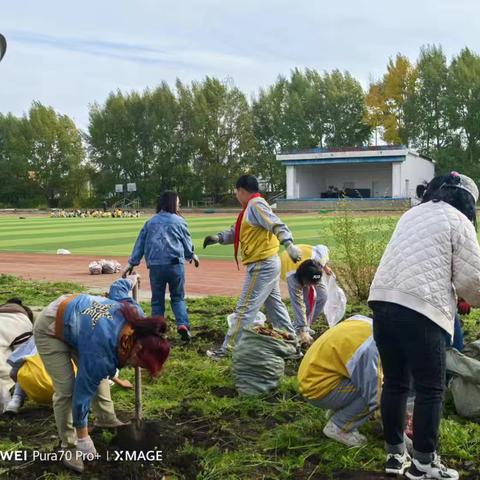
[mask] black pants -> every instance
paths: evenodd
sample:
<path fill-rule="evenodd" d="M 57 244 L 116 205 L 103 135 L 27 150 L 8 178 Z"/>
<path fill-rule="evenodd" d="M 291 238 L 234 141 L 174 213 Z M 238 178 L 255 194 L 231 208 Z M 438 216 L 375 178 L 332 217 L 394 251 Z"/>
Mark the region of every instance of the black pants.
<path fill-rule="evenodd" d="M 389 453 L 401 453 L 395 448 L 403 448 L 403 434 L 405 423 L 406 403 L 412 376 L 416 394 L 413 424 L 414 436 L 413 445 L 420 461 L 430 461 L 424 456 L 437 450 L 439 429 L 441 417 L 446 371 L 446 347 L 447 335 L 445 331 L 426 317 L 410 309 L 393 303 L 383 302 L 372 302 L 374 337 L 380 354 L 384 375 L 384 384 L 382 393 L 381 406 L 385 439 Z"/>

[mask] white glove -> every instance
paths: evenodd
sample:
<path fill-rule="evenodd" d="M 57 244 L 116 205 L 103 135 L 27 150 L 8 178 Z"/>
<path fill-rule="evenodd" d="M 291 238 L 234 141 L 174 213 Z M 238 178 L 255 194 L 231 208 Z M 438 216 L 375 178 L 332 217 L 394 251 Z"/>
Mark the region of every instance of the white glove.
<path fill-rule="evenodd" d="M 194 252 L 192 259 L 193 262 L 196 268 L 198 268 L 200 264 L 200 262 L 198 257 Z"/>
<path fill-rule="evenodd" d="M 126 268 L 123 270 L 122 274 L 122 278 L 126 278 L 128 276 L 132 274 L 134 267 L 134 266 L 128 263 Z"/>
<path fill-rule="evenodd" d="M 83 455 L 81 456 L 85 456 L 87 455 L 91 457 L 95 457 L 97 454 L 97 452 L 93 442 L 90 436 L 85 437 L 77 440 L 77 447 L 76 445 L 77 451 L 78 451 Z"/>
<path fill-rule="evenodd" d="M 308 346 L 312 344 L 314 340 L 307 331 L 302 331 L 298 336 L 300 344 Z"/>
<path fill-rule="evenodd" d="M 292 261 L 296 263 L 302 259 L 302 253 L 300 249 L 291 242 L 288 242 L 285 246 L 286 250 Z"/>

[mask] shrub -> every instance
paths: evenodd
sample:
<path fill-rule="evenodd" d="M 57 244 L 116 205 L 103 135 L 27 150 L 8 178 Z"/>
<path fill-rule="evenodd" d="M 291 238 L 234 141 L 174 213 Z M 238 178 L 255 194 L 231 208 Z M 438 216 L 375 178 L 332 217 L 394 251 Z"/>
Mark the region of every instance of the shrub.
<path fill-rule="evenodd" d="M 361 302 L 367 301 L 369 289 L 384 250 L 391 236 L 397 219 L 389 216 L 355 217 L 348 200 L 344 199 L 339 202 L 339 209 L 331 227 L 335 239 L 336 247 L 333 259 L 338 279 L 351 299 Z"/>

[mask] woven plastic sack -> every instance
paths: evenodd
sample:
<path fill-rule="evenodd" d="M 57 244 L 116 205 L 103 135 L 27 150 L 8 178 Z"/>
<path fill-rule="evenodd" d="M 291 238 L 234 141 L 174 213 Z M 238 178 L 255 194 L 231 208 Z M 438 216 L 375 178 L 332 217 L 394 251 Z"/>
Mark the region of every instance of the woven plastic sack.
<path fill-rule="evenodd" d="M 452 348 L 447 350 L 446 363 L 447 371 L 454 376 L 450 385 L 456 410 L 459 415 L 466 418 L 480 419 L 480 361 L 476 359 L 461 353 L 455 349 Z M 475 347 L 471 343 L 470 348 Z M 478 344 L 478 341 L 473 343 Z"/>
<path fill-rule="evenodd" d="M 347 302 L 346 296 L 343 290 L 338 285 L 334 275 L 330 275 L 328 278 L 327 289 L 327 301 L 324 308 L 324 313 L 330 329 L 342 320 L 345 314 Z"/>
<path fill-rule="evenodd" d="M 88 268 L 91 275 L 97 275 L 102 274 L 102 265 L 101 263 L 97 261 L 94 261 L 90 263 Z"/>
<path fill-rule="evenodd" d="M 102 273 L 105 274 L 112 274 L 120 272 L 121 268 L 121 266 L 119 262 L 115 260 L 101 260 L 100 262 L 102 266 Z"/>
<path fill-rule="evenodd" d="M 233 350 L 233 371 L 236 388 L 240 395 L 259 395 L 267 393 L 278 388 L 281 379 L 284 374 L 286 358 L 290 357 L 296 353 L 295 341 L 287 340 L 281 337 L 286 333 L 271 328 L 277 338 L 260 333 L 269 330 L 264 327 L 254 326 L 244 328 L 241 338 Z"/>

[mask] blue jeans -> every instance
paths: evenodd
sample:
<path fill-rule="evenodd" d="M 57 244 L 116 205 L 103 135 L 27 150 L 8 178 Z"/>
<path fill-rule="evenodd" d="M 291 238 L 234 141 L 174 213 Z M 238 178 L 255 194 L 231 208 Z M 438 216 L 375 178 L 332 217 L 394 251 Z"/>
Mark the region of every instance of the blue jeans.
<path fill-rule="evenodd" d="M 189 327 L 189 321 L 184 294 L 185 272 L 184 263 L 170 265 L 150 266 L 149 271 L 152 294 L 151 304 L 152 308 L 152 315 L 164 315 L 165 311 L 165 301 L 166 287 L 168 284 L 172 309 L 176 320 L 177 327 L 184 325 Z"/>

